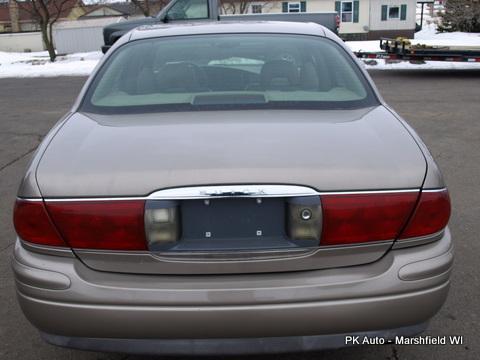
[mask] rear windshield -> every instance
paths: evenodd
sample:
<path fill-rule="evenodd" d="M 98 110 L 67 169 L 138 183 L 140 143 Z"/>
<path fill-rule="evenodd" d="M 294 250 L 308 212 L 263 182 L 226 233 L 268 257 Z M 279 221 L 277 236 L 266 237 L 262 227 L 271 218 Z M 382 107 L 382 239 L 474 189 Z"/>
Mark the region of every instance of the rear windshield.
<path fill-rule="evenodd" d="M 143 112 L 265 108 L 270 109 L 284 108 L 291 109 L 350 109 L 375 105 L 377 101 L 368 83 L 350 56 L 336 43 L 325 38 L 313 36 L 264 34 L 223 34 L 167 37 L 141 40 L 128 43 L 115 51 L 98 72 L 83 101 L 82 111 L 97 113 L 139 113 Z"/>

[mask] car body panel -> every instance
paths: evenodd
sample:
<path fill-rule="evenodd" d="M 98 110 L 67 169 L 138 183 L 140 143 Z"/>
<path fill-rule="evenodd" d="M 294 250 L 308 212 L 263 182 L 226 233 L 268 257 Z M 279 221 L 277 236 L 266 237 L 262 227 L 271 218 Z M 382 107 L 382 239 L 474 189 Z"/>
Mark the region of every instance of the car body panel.
<path fill-rule="evenodd" d="M 175 36 L 210 34 L 227 34 L 240 33 L 244 34 L 255 33 L 288 34 L 298 34 L 316 36 L 325 36 L 327 29 L 315 23 L 303 23 L 275 21 L 248 21 L 242 22 L 238 21 L 236 22 L 210 22 L 206 23 L 198 22 L 188 22 L 182 25 L 158 24 L 138 27 L 132 30 L 130 34 L 129 41 L 133 41 L 141 39 Z"/>
<path fill-rule="evenodd" d="M 105 116 L 75 113 L 61 129 L 61 136 L 54 137 L 45 153 L 37 171 L 37 178 L 42 195 L 47 198 L 62 197 L 97 197 L 146 195 L 160 189 L 193 185 L 248 183 L 301 184 L 322 191 L 387 189 L 414 189 L 422 186 L 426 170 L 425 158 L 416 143 L 399 121 L 384 108 L 380 106 L 374 109 L 326 111 L 262 111 L 256 110 L 246 111 L 182 112 L 116 116 L 114 121 Z"/>
<path fill-rule="evenodd" d="M 345 334 L 298 336 L 276 337 L 242 338 L 178 339 L 122 339 L 71 337 L 54 335 L 41 332 L 41 336 L 48 344 L 84 350 L 89 350 L 105 352 L 117 352 L 150 355 L 168 355 L 181 356 L 194 354 L 199 356 L 204 355 L 249 355 L 268 354 L 291 353 L 303 351 L 315 351 L 340 348 L 355 345 L 351 342 L 346 344 L 346 335 L 351 339 L 376 338 L 393 339 L 397 336 L 412 337 L 424 331 L 428 326 L 428 322 L 399 328 L 357 332 Z"/>
<path fill-rule="evenodd" d="M 417 247 L 393 250 L 374 263 L 351 267 L 311 271 L 270 274 L 247 274 L 216 276 L 208 275 L 188 275 L 184 276 L 120 274 L 94 271 L 74 257 L 60 257 L 34 253 L 24 248 L 17 241 L 13 266 L 15 272 L 23 272 L 25 267 L 54 271 L 70 279 L 71 283 L 67 290 L 53 290 L 58 284 L 46 285 L 44 279 L 21 277 L 17 282 L 22 308 L 34 324 L 44 332 L 68 336 L 124 338 L 227 338 L 313 335 L 353 332 L 407 326 L 425 322 L 438 311 L 446 297 L 452 263 L 453 247 L 448 228 L 438 241 Z M 413 280 L 400 280 L 399 274 L 406 274 Z M 94 317 L 96 326 L 91 326 Z"/>
<path fill-rule="evenodd" d="M 392 246 L 394 240 L 389 240 L 376 243 L 339 247 L 317 247 L 289 250 L 252 251 L 221 253 L 214 254 L 205 252 L 179 252 L 173 253 L 165 252 L 161 253 L 149 252 L 119 252 L 74 249 L 75 253 L 85 264 L 93 269 L 118 273 L 187 275 L 196 274 L 237 274 L 286 272 L 295 271 L 324 269 L 358 265 L 373 262 L 381 258 Z"/>

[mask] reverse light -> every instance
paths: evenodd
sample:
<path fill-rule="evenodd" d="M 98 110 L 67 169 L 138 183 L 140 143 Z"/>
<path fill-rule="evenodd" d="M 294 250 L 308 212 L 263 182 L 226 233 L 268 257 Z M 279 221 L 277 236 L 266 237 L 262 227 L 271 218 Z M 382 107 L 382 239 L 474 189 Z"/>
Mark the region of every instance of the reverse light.
<path fill-rule="evenodd" d="M 305 196 L 301 197 L 292 197 L 287 200 L 287 229 L 289 238 L 296 240 L 313 240 L 317 245 L 319 241 L 322 227 L 322 211 L 319 196 Z"/>
<path fill-rule="evenodd" d="M 149 249 L 153 251 L 167 249 L 174 245 L 178 240 L 180 236 L 180 221 L 179 210 L 177 201 L 161 200 L 148 200 L 145 205 L 145 230 Z"/>

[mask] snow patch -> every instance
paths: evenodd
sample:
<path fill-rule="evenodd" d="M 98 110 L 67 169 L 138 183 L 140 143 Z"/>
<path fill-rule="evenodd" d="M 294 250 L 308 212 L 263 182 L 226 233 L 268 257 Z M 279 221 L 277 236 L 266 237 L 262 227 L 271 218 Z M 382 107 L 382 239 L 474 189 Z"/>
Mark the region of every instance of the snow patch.
<path fill-rule="evenodd" d="M 364 61 L 364 65 L 367 70 L 480 70 L 480 63 L 457 62 L 435 61 L 427 61 L 420 64 L 416 64 L 405 61 L 391 63 L 381 59 L 375 60 L 368 60 Z"/>
<path fill-rule="evenodd" d="M 57 57 L 56 61 L 52 64 L 49 60 L 48 54 L 45 50 L 44 52 L 20 53 L 14 53 L 0 52 L 0 78 L 15 77 L 44 77 L 67 76 L 82 76 L 89 75 L 95 67 L 102 56 L 102 52 L 95 52 L 79 53 Z"/>
<path fill-rule="evenodd" d="M 449 32 L 439 33 L 437 32 L 436 27 L 437 26 L 433 23 L 423 25 L 423 29 L 415 34 L 415 39 L 411 42 L 414 44 L 440 45 L 461 46 L 480 46 L 480 33 Z"/>

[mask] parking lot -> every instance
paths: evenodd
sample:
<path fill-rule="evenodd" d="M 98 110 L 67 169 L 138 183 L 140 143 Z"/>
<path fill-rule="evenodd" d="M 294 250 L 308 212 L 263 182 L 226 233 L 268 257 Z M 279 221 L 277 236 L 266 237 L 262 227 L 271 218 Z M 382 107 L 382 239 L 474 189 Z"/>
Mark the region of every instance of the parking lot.
<path fill-rule="evenodd" d="M 249 358 L 293 360 L 298 359 L 471 359 L 480 359 L 479 331 L 480 327 L 480 238 L 480 71 L 415 71 L 377 71 L 371 73 L 377 85 L 387 101 L 398 112 L 418 131 L 438 162 L 445 176 L 453 202 L 452 216 L 450 225 L 456 246 L 456 261 L 449 298 L 440 312 L 431 322 L 426 334 L 434 336 L 441 335 L 464 335 L 464 345 L 426 346 L 406 346 L 380 345 L 349 348 L 329 352 L 253 357 Z M 68 109 L 86 78 L 62 78 L 0 79 L 1 94 L 0 99 L 0 359 L 49 359 L 139 359 L 140 357 L 117 354 L 92 353 L 58 348 L 43 343 L 37 332 L 23 316 L 16 302 L 13 277 L 10 268 L 10 260 L 15 236 L 11 221 L 13 205 L 18 184 L 31 155 L 43 137 L 60 116 Z"/>

